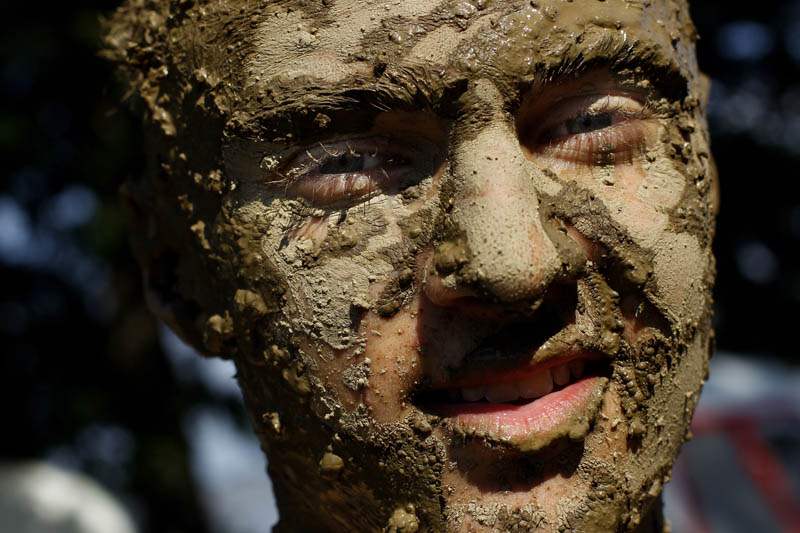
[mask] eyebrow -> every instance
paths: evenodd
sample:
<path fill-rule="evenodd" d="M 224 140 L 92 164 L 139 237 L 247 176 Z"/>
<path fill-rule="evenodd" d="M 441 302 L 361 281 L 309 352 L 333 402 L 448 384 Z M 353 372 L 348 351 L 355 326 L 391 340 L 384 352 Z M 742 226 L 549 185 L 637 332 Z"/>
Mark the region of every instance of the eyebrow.
<path fill-rule="evenodd" d="M 592 50 L 592 58 L 586 58 L 582 50 L 572 49 L 554 64 L 542 66 L 534 70 L 533 79 L 529 81 L 529 86 L 535 83 L 540 83 L 544 86 L 556 84 L 576 79 L 589 71 L 602 67 L 608 68 L 614 74 L 628 69 L 641 72 L 660 94 L 672 100 L 680 100 L 688 95 L 690 82 L 688 75 L 683 71 L 676 58 L 666 53 L 657 44 L 644 40 L 631 42 L 615 34 L 605 36 Z"/>
<path fill-rule="evenodd" d="M 261 106 L 262 112 L 253 119 L 260 123 L 268 123 L 278 116 L 295 116 L 318 112 L 359 111 L 369 114 L 394 110 L 417 110 L 426 109 L 438 113 L 446 106 L 452 106 L 467 89 L 468 81 L 464 73 L 450 67 L 418 63 L 393 66 L 379 63 L 372 68 L 377 79 L 360 76 L 349 77 L 333 85 L 315 85 L 312 78 L 302 94 L 291 92 L 279 101 Z M 573 48 L 554 63 L 535 65 L 529 75 L 513 80 L 492 80 L 513 89 L 518 94 L 523 94 L 534 85 L 540 84 L 544 87 L 576 79 L 592 70 L 604 67 L 616 73 L 627 69 L 641 72 L 659 94 L 674 100 L 683 99 L 689 92 L 689 79 L 676 60 L 654 43 L 642 40 L 632 42 L 615 34 L 605 36 L 591 51 L 591 57 L 587 58 L 583 49 Z"/>
<path fill-rule="evenodd" d="M 378 80 L 361 77 L 348 78 L 334 85 L 313 85 L 313 80 L 309 80 L 309 84 L 299 98 L 294 93 L 275 103 L 264 107 L 264 112 L 259 120 L 268 120 L 278 115 L 312 111 L 322 112 L 329 111 L 359 110 L 376 112 L 407 109 L 429 109 L 436 112 L 444 105 L 456 100 L 467 88 L 467 79 L 462 75 L 455 75 L 440 66 L 418 64 L 389 67 L 384 64 L 378 64 L 374 69 Z"/>

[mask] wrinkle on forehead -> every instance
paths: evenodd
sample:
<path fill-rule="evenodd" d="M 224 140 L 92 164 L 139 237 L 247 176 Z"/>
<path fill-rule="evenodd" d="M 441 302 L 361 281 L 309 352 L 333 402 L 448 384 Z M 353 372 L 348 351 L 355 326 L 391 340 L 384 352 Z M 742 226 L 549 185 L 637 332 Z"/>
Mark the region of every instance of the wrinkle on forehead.
<path fill-rule="evenodd" d="M 254 42 L 253 51 L 247 61 L 247 69 L 251 81 L 258 85 L 265 85 L 276 78 L 295 79 L 302 77 L 309 77 L 330 83 L 335 83 L 354 73 L 358 66 L 346 64 L 340 54 L 326 47 L 322 48 L 316 20 L 306 17 L 302 11 L 275 13 L 259 24 L 254 33 Z"/>
<path fill-rule="evenodd" d="M 338 0 L 331 8 L 327 18 L 344 23 L 340 26 L 337 24 L 322 31 L 321 38 L 326 45 L 337 46 L 345 53 L 351 53 L 356 51 L 356 45 L 360 43 L 363 36 L 381 27 L 387 19 L 398 17 L 422 17 L 430 13 L 437 5 L 429 0 L 397 0 L 391 1 L 377 0 Z M 387 28 L 387 44 L 389 41 L 388 34 L 391 28 Z"/>

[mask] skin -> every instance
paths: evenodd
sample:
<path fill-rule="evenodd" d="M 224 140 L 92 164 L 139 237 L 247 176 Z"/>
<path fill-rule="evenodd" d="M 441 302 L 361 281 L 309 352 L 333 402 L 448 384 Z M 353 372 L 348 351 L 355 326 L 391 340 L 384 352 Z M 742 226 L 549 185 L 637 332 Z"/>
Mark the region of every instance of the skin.
<path fill-rule="evenodd" d="M 659 495 L 688 427 L 706 371 L 713 338 L 710 323 L 716 185 L 705 120 L 706 83 L 696 68 L 693 30 L 685 3 L 669 1 L 407 2 L 203 2 L 187 5 L 139 0 L 126 3 L 109 23 L 107 55 L 119 63 L 148 121 L 151 157 L 147 175 L 129 182 L 124 191 L 132 212 L 134 246 L 144 271 L 152 309 L 201 353 L 233 358 L 252 422 L 268 459 L 281 514 L 277 531 L 377 530 L 400 531 L 648 531 L 662 528 Z M 546 431 L 510 436 L 443 416 L 427 399 L 439 391 L 527 365 L 553 366 L 568 353 L 592 354 L 600 376 L 582 404 Z M 501 350 L 479 358 L 474 351 L 496 333 L 526 345 L 522 355 Z"/>

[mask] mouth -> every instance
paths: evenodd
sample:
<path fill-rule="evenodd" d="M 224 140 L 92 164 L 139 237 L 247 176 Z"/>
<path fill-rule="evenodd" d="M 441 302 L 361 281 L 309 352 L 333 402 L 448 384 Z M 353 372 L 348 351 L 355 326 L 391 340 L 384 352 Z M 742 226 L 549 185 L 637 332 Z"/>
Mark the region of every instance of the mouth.
<path fill-rule="evenodd" d="M 559 328 L 554 328 L 551 320 L 544 328 L 518 325 L 507 326 L 481 343 L 479 348 L 464 358 L 465 364 L 445 378 L 430 381 L 413 395 L 412 402 L 424 411 L 443 418 L 454 436 L 481 440 L 489 444 L 502 445 L 524 453 L 536 453 L 565 438 L 575 441 L 584 440 L 597 416 L 612 372 L 610 355 L 584 347 L 587 343 L 574 324 L 559 320 Z"/>
<path fill-rule="evenodd" d="M 565 360 L 557 359 L 514 373 L 513 378 L 508 372 L 488 373 L 483 383 L 474 383 L 469 386 L 454 386 L 430 390 L 420 394 L 418 403 L 427 411 L 447 419 L 454 433 L 466 437 L 476 437 L 492 443 L 507 445 L 525 453 L 536 453 L 561 439 L 582 440 L 586 436 L 599 411 L 602 398 L 609 380 L 610 364 L 595 354 L 587 353 Z"/>

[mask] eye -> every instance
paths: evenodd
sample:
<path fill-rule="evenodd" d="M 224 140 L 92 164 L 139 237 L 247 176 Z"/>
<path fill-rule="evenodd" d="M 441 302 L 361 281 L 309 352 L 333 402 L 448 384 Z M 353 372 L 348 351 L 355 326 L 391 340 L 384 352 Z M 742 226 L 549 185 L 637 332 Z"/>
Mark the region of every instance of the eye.
<path fill-rule="evenodd" d="M 340 154 L 335 154 L 327 158 L 323 164 L 321 164 L 319 170 L 320 174 L 336 174 L 360 172 L 367 172 L 376 168 L 382 168 L 382 159 L 378 156 L 377 152 L 373 154 L 365 153 L 359 153 L 351 148 Z M 387 159 L 386 164 L 390 166 L 394 162 Z"/>
<path fill-rule="evenodd" d="M 614 116 L 608 112 L 593 114 L 585 113 L 569 120 L 564 123 L 568 134 L 574 135 L 603 129 L 611 126 L 614 122 Z"/>
<path fill-rule="evenodd" d="M 644 151 L 645 141 L 645 125 L 647 117 L 645 105 L 634 97 L 613 95 L 595 95 L 568 99 L 562 102 L 536 127 L 530 129 L 523 140 L 530 151 L 538 155 L 555 158 L 570 162 L 594 165 L 603 165 L 629 163 Z"/>
<path fill-rule="evenodd" d="M 316 206 L 327 206 L 339 203 L 353 203 L 364 200 L 378 193 L 389 193 L 396 192 L 423 178 L 425 174 L 432 174 L 434 149 L 423 141 L 410 142 L 381 136 L 319 143 L 308 147 L 293 157 L 281 170 L 282 181 L 287 195 L 301 197 Z"/>

